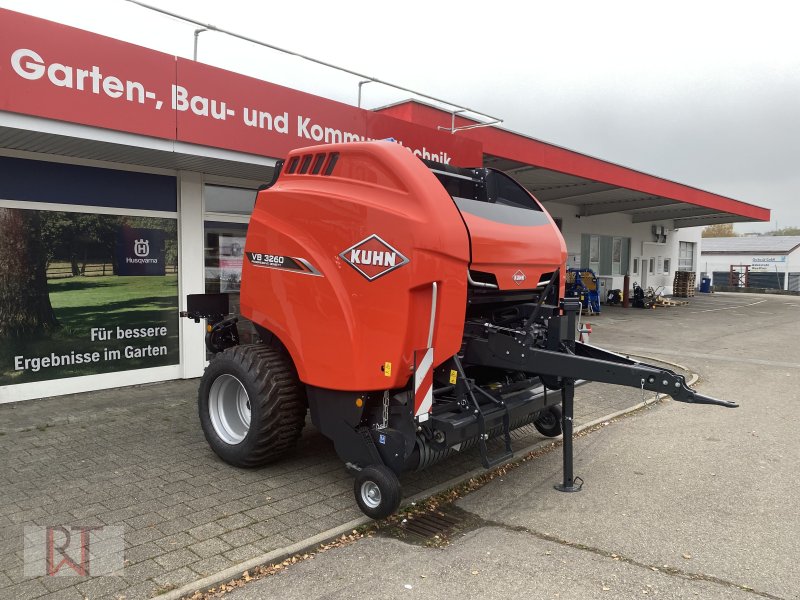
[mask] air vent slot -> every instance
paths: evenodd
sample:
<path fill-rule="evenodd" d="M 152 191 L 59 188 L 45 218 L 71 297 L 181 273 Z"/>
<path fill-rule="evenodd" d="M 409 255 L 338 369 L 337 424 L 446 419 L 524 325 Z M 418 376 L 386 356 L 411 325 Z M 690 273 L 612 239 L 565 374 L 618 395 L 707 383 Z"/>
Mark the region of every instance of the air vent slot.
<path fill-rule="evenodd" d="M 327 164 L 323 173 L 326 177 L 331 175 L 336 164 L 338 160 L 339 153 L 330 153 Z"/>
<path fill-rule="evenodd" d="M 339 153 L 328 153 L 308 154 L 301 156 L 293 156 L 286 162 L 285 174 L 296 174 L 301 175 L 305 174 L 330 176 L 331 175 L 338 160 Z"/>
<path fill-rule="evenodd" d="M 317 154 L 315 157 L 313 166 L 311 172 L 314 176 L 319 174 L 322 168 L 326 155 L 324 154 Z"/>
<path fill-rule="evenodd" d="M 311 154 L 303 156 L 300 168 L 298 174 L 305 174 L 308 172 L 312 158 Z"/>

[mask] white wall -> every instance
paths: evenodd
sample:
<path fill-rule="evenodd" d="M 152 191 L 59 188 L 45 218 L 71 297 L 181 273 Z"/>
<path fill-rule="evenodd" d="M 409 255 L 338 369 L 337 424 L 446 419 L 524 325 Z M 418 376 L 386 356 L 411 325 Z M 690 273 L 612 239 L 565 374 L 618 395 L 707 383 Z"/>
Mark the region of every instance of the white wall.
<path fill-rule="evenodd" d="M 570 256 L 581 256 L 581 234 L 588 234 L 617 236 L 631 238 L 628 269 L 631 285 L 635 282 L 646 287 L 651 285 L 654 289 L 663 286 L 663 294 L 672 294 L 674 275 L 678 267 L 680 241 L 695 243 L 694 271 L 698 271 L 702 227 L 674 229 L 673 220 L 641 223 L 633 223 L 630 215 L 618 213 L 585 217 L 576 216 L 577 209 L 573 206 L 550 202 L 544 206 L 555 217 L 561 218 L 563 223 L 562 230 Z M 655 258 L 656 271 L 665 258 L 670 260 L 669 272 L 642 273 L 641 261 L 645 260 L 645 271 L 649 258 Z M 655 244 L 652 230 L 653 225 L 664 226 L 667 231 L 667 239 L 665 244 Z M 623 289 L 624 274 L 612 277 L 612 288 Z M 639 274 L 633 274 L 633 258 L 640 259 Z M 598 273 L 603 276 L 608 274 Z M 624 265 L 622 271 L 626 270 Z"/>
<path fill-rule="evenodd" d="M 179 177 L 179 274 L 180 281 L 179 290 L 179 305 L 181 310 L 186 310 L 186 295 L 205 293 L 204 266 L 203 203 L 202 199 L 203 183 L 201 174 L 182 171 Z M 200 377 L 205 367 L 205 324 L 198 324 L 187 318 L 181 318 L 179 322 L 181 346 L 181 376 L 185 378 Z"/>

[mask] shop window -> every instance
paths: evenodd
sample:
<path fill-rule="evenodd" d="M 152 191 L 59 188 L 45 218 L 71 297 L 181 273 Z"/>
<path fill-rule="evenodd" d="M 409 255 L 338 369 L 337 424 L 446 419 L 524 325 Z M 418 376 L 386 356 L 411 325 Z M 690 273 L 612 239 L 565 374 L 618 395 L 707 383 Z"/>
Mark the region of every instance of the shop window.
<path fill-rule="evenodd" d="M 177 187 L 176 177 L 129 171 L 0 156 L 0 328 L 0 386 L 179 364 L 178 312 Z"/>
<path fill-rule="evenodd" d="M 670 266 L 671 262 L 670 258 L 665 258 L 663 264 L 663 270 L 664 274 L 669 274 L 670 272 Z"/>
<path fill-rule="evenodd" d="M 231 293 L 236 296 L 238 309 L 238 296 L 240 288 L 242 264 L 247 226 L 247 224 L 216 222 L 205 222 L 204 265 L 205 293 Z"/>
<path fill-rule="evenodd" d="M 167 218 L 4 207 L 0 206 L 0 331 L 0 386 L 7 385 L 179 364 L 177 253 L 177 226 L 175 218 Z"/>
<path fill-rule="evenodd" d="M 639 271 L 639 258 L 634 258 L 633 261 L 633 273 L 634 275 L 638 275 Z"/>
<path fill-rule="evenodd" d="M 655 258 L 650 258 L 649 260 L 648 273 L 650 274 L 654 274 L 655 272 Z"/>
<path fill-rule="evenodd" d="M 239 316 L 238 329 L 242 343 L 254 343 L 258 341 L 258 335 L 252 323 L 240 315 L 240 291 L 242 267 L 248 222 L 255 204 L 257 190 L 206 184 L 204 188 L 204 202 L 207 218 L 204 223 L 204 277 L 206 293 L 228 293 L 230 312 Z"/>
<path fill-rule="evenodd" d="M 232 314 L 239 314 L 240 306 L 240 292 L 242 265 L 244 257 L 244 252 L 247 224 L 206 221 L 204 229 L 204 267 L 205 293 L 225 293 L 229 295 L 230 309 Z M 241 317 L 238 326 L 242 343 L 254 343 L 258 340 L 255 329 L 250 321 Z"/>
<path fill-rule="evenodd" d="M 234 187 L 211 185 L 204 185 L 204 192 L 205 208 L 206 212 L 219 213 L 235 215 L 245 215 L 249 216 L 252 212 L 255 204 L 256 193 L 254 190 Z"/>

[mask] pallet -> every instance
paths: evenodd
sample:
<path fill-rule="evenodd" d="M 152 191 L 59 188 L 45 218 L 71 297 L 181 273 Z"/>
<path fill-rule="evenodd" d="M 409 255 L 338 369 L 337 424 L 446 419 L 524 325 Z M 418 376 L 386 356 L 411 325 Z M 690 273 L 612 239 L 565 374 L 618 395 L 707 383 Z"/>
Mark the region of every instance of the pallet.
<path fill-rule="evenodd" d="M 673 299 L 664 298 L 660 297 L 656 299 L 654 306 L 659 306 L 667 307 L 678 306 L 682 306 L 690 304 L 688 301 L 677 301 Z"/>
<path fill-rule="evenodd" d="M 684 297 L 689 297 L 694 295 L 694 290 L 696 282 L 695 273 L 693 272 L 679 271 L 674 274 L 673 287 L 674 295 L 678 295 Z"/>
<path fill-rule="evenodd" d="M 675 280 L 682 279 L 693 279 L 696 277 L 696 273 L 693 271 L 676 271 L 675 276 Z"/>

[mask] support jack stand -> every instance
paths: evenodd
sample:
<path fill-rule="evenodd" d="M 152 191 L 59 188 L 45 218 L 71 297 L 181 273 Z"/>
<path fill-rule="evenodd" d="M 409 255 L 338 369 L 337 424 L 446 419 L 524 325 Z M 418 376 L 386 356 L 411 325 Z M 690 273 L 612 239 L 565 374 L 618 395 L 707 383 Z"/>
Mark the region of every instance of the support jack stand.
<path fill-rule="evenodd" d="M 579 477 L 575 477 L 573 480 L 573 484 L 568 486 L 564 483 L 554 485 L 554 489 L 561 492 L 577 492 L 581 491 L 583 484 L 583 480 Z"/>
<path fill-rule="evenodd" d="M 563 479 L 562 483 L 555 485 L 555 489 L 562 492 L 577 492 L 581 490 L 584 482 L 580 477 L 574 477 L 573 472 L 573 416 L 574 394 L 574 381 L 570 379 L 565 379 L 562 391 L 562 415 L 563 449 Z"/>
<path fill-rule="evenodd" d="M 577 492 L 581 490 L 584 482 L 580 477 L 574 477 L 573 470 L 573 424 L 574 402 L 574 379 L 567 378 L 563 379 L 562 395 L 562 419 L 563 459 L 563 479 L 562 483 L 555 485 L 555 489 L 562 492 Z M 571 303 L 563 302 L 562 306 L 568 321 L 567 326 L 567 331 L 572 332 L 576 330 L 576 316 L 581 307 Z M 567 348 L 573 352 L 575 347 L 574 338 L 564 341 Z"/>

